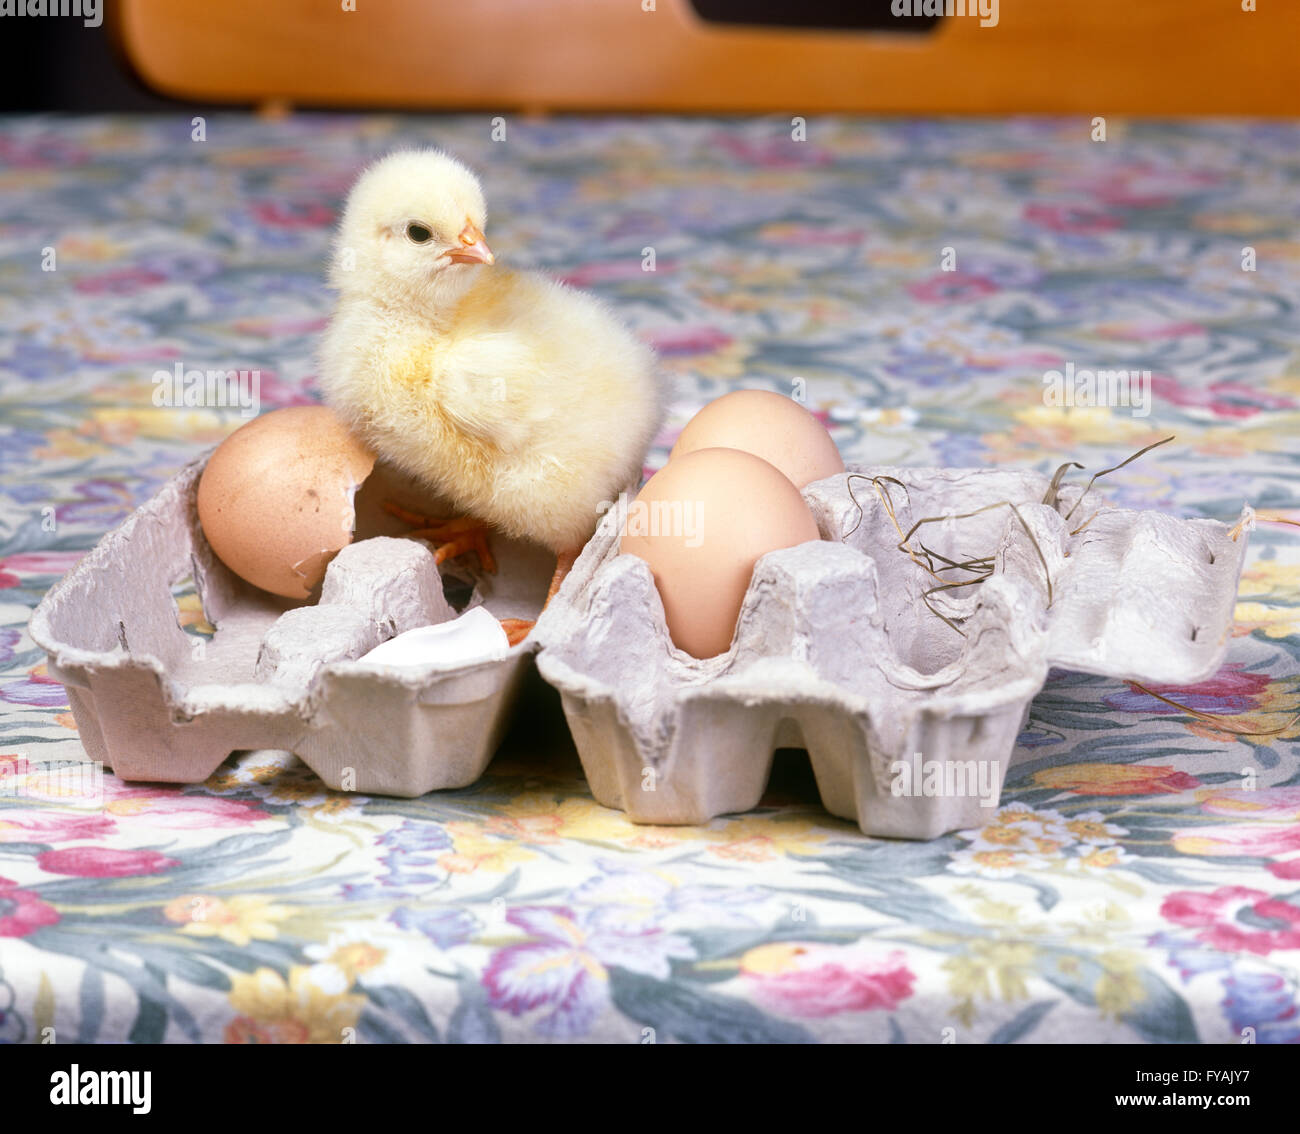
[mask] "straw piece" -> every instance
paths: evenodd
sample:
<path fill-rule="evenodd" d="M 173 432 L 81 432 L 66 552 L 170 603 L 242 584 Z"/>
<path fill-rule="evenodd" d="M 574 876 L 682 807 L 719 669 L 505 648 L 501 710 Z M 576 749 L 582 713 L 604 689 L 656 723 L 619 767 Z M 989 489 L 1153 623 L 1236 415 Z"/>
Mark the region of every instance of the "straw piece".
<path fill-rule="evenodd" d="M 1300 719 L 1300 713 L 1295 713 L 1290 720 L 1274 729 L 1247 729 L 1229 728 L 1222 723 L 1223 714 L 1214 714 L 1194 709 L 1155 692 L 1139 682 L 1128 683 L 1144 693 L 1200 720 L 1225 733 L 1242 736 L 1276 736 L 1286 731 Z"/>
<path fill-rule="evenodd" d="M 1143 448 L 1134 453 L 1117 465 L 1100 471 L 1094 474 L 1075 503 L 1063 518 L 1068 520 L 1091 489 L 1097 479 L 1122 468 L 1153 449 L 1174 440 L 1176 435 L 1172 435 Z"/>
<path fill-rule="evenodd" d="M 1050 484 L 1044 496 L 1042 503 L 1055 508 L 1057 503 L 1061 482 L 1067 470 L 1071 467 L 1081 469 L 1086 467 L 1079 462 L 1069 461 L 1059 466 L 1053 476 Z"/>
<path fill-rule="evenodd" d="M 1300 521 L 1278 516 L 1261 513 L 1247 507 L 1246 514 L 1229 530 L 1229 536 L 1234 543 L 1236 541 L 1244 528 L 1253 529 L 1256 522 L 1276 523 L 1300 527 Z"/>
<path fill-rule="evenodd" d="M 930 597 L 937 593 L 980 584 L 995 573 L 996 557 L 992 555 L 971 556 L 958 561 L 913 540 L 918 530 L 926 524 L 965 519 L 1002 507 L 1010 508 L 1028 536 L 1043 566 L 1049 607 L 1055 596 L 1046 559 L 1034 533 L 1015 504 L 1009 501 L 997 501 L 966 513 L 924 517 L 916 521 L 906 533 L 902 530 L 891 495 L 884 486 L 899 485 L 911 501 L 907 486 L 895 478 L 883 475 L 868 478 L 861 474 L 849 474 L 848 487 L 850 497 L 859 509 L 858 521 L 848 534 L 858 530 L 865 512 L 853 492 L 852 482 L 855 477 L 868 480 L 875 490 L 883 508 L 900 537 L 896 548 L 909 556 L 913 563 L 936 580 L 937 585 L 922 592 L 921 597 L 928 610 L 960 634 L 967 636 L 956 622 L 934 607 Z M 953 582 L 945 578 L 942 571 L 965 571 L 976 577 Z"/>
<path fill-rule="evenodd" d="M 1102 509 L 1098 509 L 1082 524 L 1068 533 L 1072 537 L 1080 533 L 1087 528 L 1100 513 Z"/>
<path fill-rule="evenodd" d="M 850 498 L 859 510 L 859 517 L 857 522 L 847 535 L 853 534 L 860 525 L 865 514 L 861 504 L 857 500 L 853 491 L 852 482 L 855 478 L 867 480 L 875 487 L 879 496 L 878 482 L 886 482 L 896 484 L 902 487 L 910 502 L 910 494 L 905 484 L 896 478 L 880 475 L 873 478 L 868 478 L 863 474 L 848 474 L 846 482 Z M 892 504 L 886 501 L 886 507 L 891 519 L 893 519 Z M 897 520 L 893 520 L 897 528 Z"/>
<path fill-rule="evenodd" d="M 956 623 L 934 607 L 930 600 L 930 595 L 939 592 L 974 583 L 980 583 L 984 579 L 976 579 L 953 584 L 942 585 L 931 588 L 922 593 L 922 600 L 930 611 L 963 637 L 969 636 Z"/>
<path fill-rule="evenodd" d="M 896 478 L 887 476 L 866 477 L 862 474 L 849 474 L 848 493 L 859 510 L 859 517 L 850 534 L 860 526 L 865 513 L 853 492 L 851 481 L 856 477 L 869 480 L 900 537 L 897 549 L 902 551 L 939 583 L 921 593 L 922 600 L 928 609 L 963 637 L 969 637 L 957 623 L 935 608 L 930 600 L 931 595 L 982 583 L 995 572 L 994 556 L 973 557 L 958 562 L 919 543 L 915 549 L 910 541 L 924 524 L 969 518 L 999 507 L 1009 507 L 1027 534 L 1043 566 L 1050 608 L 1053 598 L 1053 588 L 1048 564 L 1036 537 L 1015 504 L 1009 501 L 999 501 L 966 513 L 925 517 L 916 521 L 905 534 L 898 520 L 892 500 L 881 484 L 895 484 L 902 488 L 911 503 L 907 486 Z M 1276 736 L 1288 731 L 1300 718 L 1300 713 L 1295 713 L 1289 721 L 1273 729 L 1246 729 L 1229 727 L 1223 723 L 1223 716 L 1194 709 L 1155 692 L 1139 682 L 1129 682 L 1134 688 L 1197 719 L 1226 734 L 1240 736 Z M 1063 518 L 1068 521 L 1099 478 L 1123 468 L 1153 449 L 1176 439 L 1173 434 L 1139 450 L 1118 464 L 1093 474 L 1077 500 Z M 1235 542 L 1246 525 L 1259 521 L 1300 527 L 1300 520 L 1258 513 L 1252 509 L 1228 533 Z M 1068 469 L 1085 467 L 1071 460 L 1057 467 L 1042 502 L 1056 508 L 1062 481 Z M 953 582 L 944 580 L 940 571 L 967 570 L 977 577 Z M 1069 532 L 1070 537 L 1078 535 L 1092 523 L 1103 509 L 1097 509 L 1081 524 Z M 935 559 L 944 565 L 935 569 Z"/>
<path fill-rule="evenodd" d="M 1048 608 L 1053 604 L 1053 589 L 1049 569 L 1045 557 L 1037 540 L 1029 526 L 1014 503 L 1009 505 L 1027 534 L 1043 566 L 1048 598 Z"/>

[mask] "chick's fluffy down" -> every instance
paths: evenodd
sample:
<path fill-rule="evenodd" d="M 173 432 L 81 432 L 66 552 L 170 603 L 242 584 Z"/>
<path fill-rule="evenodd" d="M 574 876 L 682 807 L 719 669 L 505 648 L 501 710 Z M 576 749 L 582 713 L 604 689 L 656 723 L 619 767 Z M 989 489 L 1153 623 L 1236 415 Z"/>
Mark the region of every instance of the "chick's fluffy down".
<path fill-rule="evenodd" d="M 437 327 L 420 312 L 345 297 L 325 338 L 321 378 L 326 398 L 383 457 L 428 483 L 466 514 L 485 520 L 509 536 L 535 540 L 557 550 L 580 547 L 593 532 L 604 503 L 638 483 L 644 457 L 663 419 L 665 394 L 652 354 L 598 300 L 536 275 L 496 268 L 477 268 L 473 283 Z"/>

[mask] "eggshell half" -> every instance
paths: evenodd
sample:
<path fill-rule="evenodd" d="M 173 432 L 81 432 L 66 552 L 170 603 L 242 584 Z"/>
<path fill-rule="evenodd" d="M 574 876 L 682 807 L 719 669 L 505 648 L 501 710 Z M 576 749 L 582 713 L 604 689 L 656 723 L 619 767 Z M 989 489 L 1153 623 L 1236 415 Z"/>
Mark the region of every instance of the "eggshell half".
<path fill-rule="evenodd" d="M 206 465 L 197 490 L 197 508 L 203 533 L 220 560 L 241 578 L 262 589 L 289 598 L 308 598 L 319 585 L 332 558 L 353 539 L 355 491 L 372 471 L 375 456 L 358 441 L 328 406 L 309 406 L 272 410 L 238 429 L 217 448 Z"/>
<path fill-rule="evenodd" d="M 738 449 L 716 448 L 697 450 L 674 459 L 648 481 L 628 509 L 619 550 L 643 558 L 650 567 L 662 600 L 670 638 L 678 648 L 698 658 L 711 657 L 729 650 L 743 600 L 757 560 L 767 552 L 819 539 L 818 528 L 802 496 L 787 477 L 763 459 Z"/>
<path fill-rule="evenodd" d="M 789 397 L 766 390 L 739 390 L 727 394 L 708 404 L 692 418 L 680 435 L 670 455 L 670 461 L 689 452 L 716 447 L 741 449 L 764 459 L 784 473 L 798 488 L 845 470 L 843 460 L 827 430 L 813 414 Z"/>

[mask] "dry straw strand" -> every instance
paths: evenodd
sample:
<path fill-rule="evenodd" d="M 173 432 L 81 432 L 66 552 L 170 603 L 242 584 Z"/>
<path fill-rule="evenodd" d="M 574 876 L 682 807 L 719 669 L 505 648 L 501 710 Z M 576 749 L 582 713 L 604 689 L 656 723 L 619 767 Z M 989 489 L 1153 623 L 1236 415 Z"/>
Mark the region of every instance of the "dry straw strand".
<path fill-rule="evenodd" d="M 848 493 L 859 512 L 857 521 L 847 534 L 852 535 L 863 522 L 865 510 L 854 494 L 853 481 L 862 478 L 872 485 L 883 508 L 899 536 L 897 549 L 906 553 L 913 562 L 935 580 L 937 585 L 922 592 L 921 599 L 930 611 L 959 633 L 965 634 L 957 624 L 934 607 L 930 600 L 931 595 L 967 586 L 978 585 L 995 573 L 995 555 L 972 556 L 961 560 L 952 559 L 918 541 L 914 547 L 913 538 L 922 526 L 947 520 L 963 520 L 1000 507 L 1010 508 L 1029 538 L 1043 568 L 1049 608 L 1054 600 L 1053 583 L 1045 555 L 1035 535 L 1016 505 L 1010 501 L 998 501 L 966 513 L 924 517 L 916 521 L 907 532 L 903 532 L 888 485 L 902 488 L 907 504 L 911 504 L 908 486 L 896 477 L 881 474 L 869 478 L 862 474 L 849 474 L 847 478 Z M 1094 473 L 1064 518 L 1068 521 L 1099 478 L 1123 468 L 1148 452 L 1175 439 L 1172 435 L 1144 447 L 1117 464 Z M 1058 509 L 1060 490 L 1068 470 L 1085 468 L 1079 461 L 1067 461 L 1057 467 L 1041 503 Z M 1103 509 L 1098 509 L 1068 535 L 1075 536 L 1087 528 Z M 974 577 L 958 581 L 947 579 L 941 572 L 965 571 Z"/>
<path fill-rule="evenodd" d="M 1099 471 L 1093 475 L 1079 497 L 1064 518 L 1068 521 L 1098 479 L 1126 466 L 1146 453 L 1175 439 L 1175 435 L 1171 435 L 1139 450 L 1115 466 Z M 1062 472 L 1058 468 L 1058 475 Z"/>
<path fill-rule="evenodd" d="M 1243 736 L 1276 736 L 1290 729 L 1300 718 L 1300 713 L 1296 713 L 1290 720 L 1273 729 L 1253 729 L 1231 728 L 1222 723 L 1225 714 L 1216 714 L 1194 709 L 1156 692 L 1138 682 L 1129 682 L 1133 687 L 1154 698 L 1211 725 L 1215 729 L 1229 734 Z"/>
<path fill-rule="evenodd" d="M 1251 518 L 1257 522 L 1276 523 L 1300 527 L 1300 521 L 1288 518 L 1256 512 Z M 1237 540 L 1243 528 L 1247 522 L 1247 518 L 1243 517 L 1230 531 L 1229 535 L 1233 542 Z"/>
<path fill-rule="evenodd" d="M 956 561 L 921 544 L 912 547 L 912 538 L 924 524 L 964 519 L 1004 506 L 1011 509 L 1029 537 L 1043 567 L 1050 607 L 1053 598 L 1052 583 L 1046 559 L 1036 538 L 1015 504 L 1009 501 L 999 501 L 966 513 L 927 517 L 917 520 L 905 534 L 898 520 L 891 496 L 882 486 L 892 484 L 902 488 L 910 506 L 910 494 L 905 484 L 896 478 L 882 475 L 868 478 L 860 474 L 850 474 L 847 482 L 850 497 L 859 510 L 858 521 L 848 534 L 858 529 L 865 513 L 853 492 L 853 478 L 868 479 L 900 538 L 896 546 L 939 583 L 922 593 L 922 599 L 928 609 L 958 633 L 967 636 L 959 626 L 930 603 L 930 595 L 982 583 L 994 573 L 994 556 L 982 556 Z M 1276 736 L 1288 731 L 1300 718 L 1300 712 L 1283 724 L 1271 729 L 1234 728 L 1223 723 L 1225 714 L 1216 714 L 1194 709 L 1156 692 L 1138 682 L 1129 682 L 1132 687 L 1227 734 L 1239 736 Z M 1173 434 L 1144 447 L 1116 465 L 1093 474 L 1080 495 L 1063 518 L 1068 521 L 1099 478 L 1121 469 L 1152 450 L 1176 439 Z M 1046 506 L 1057 507 L 1060 489 L 1067 471 L 1072 468 L 1084 469 L 1078 461 L 1068 461 L 1057 467 L 1042 501 Z M 1253 520 L 1300 527 L 1300 520 L 1254 512 Z M 960 570 L 971 572 L 975 577 L 954 582 L 945 580 L 940 571 Z M 1069 532 L 1070 536 L 1078 535 L 1093 522 L 1103 509 L 1097 509 L 1081 524 Z M 1244 517 L 1228 533 L 1235 543 L 1248 520 Z M 943 565 L 935 568 L 936 559 Z"/>
<path fill-rule="evenodd" d="M 1085 466 L 1075 461 L 1068 461 L 1058 467 L 1044 496 L 1042 503 L 1052 507 L 1056 506 L 1058 498 L 1060 485 L 1066 472 L 1069 468 L 1083 469 Z"/>
<path fill-rule="evenodd" d="M 995 555 L 972 556 L 960 560 L 952 559 L 918 541 L 914 547 L 913 538 L 924 525 L 946 521 L 967 519 L 998 508 L 1009 507 L 1025 531 L 1043 567 L 1049 607 L 1054 599 L 1053 585 L 1045 556 L 1035 535 L 1016 505 L 1009 501 L 997 501 L 969 512 L 925 517 L 916 521 L 908 531 L 903 531 L 890 493 L 885 486 L 894 485 L 902 488 L 910 503 L 910 494 L 905 484 L 896 478 L 884 475 L 868 478 L 860 474 L 850 474 L 847 483 L 850 497 L 859 510 L 858 520 L 848 534 L 852 534 L 862 522 L 864 510 L 854 494 L 852 484 L 853 478 L 867 479 L 875 490 L 882 506 L 899 536 L 897 549 L 906 553 L 916 565 L 936 580 L 937 585 L 922 592 L 921 598 L 928 610 L 958 633 L 967 636 L 956 622 L 937 609 L 930 600 L 932 595 L 982 583 L 995 572 Z M 963 571 L 972 574 L 972 578 L 955 581 L 945 578 L 944 571 Z"/>

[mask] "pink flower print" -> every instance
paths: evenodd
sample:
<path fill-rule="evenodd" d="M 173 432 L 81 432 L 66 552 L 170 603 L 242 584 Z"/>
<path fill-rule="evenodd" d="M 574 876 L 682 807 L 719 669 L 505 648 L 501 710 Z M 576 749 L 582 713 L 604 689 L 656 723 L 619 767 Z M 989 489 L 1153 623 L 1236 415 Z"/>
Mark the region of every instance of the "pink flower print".
<path fill-rule="evenodd" d="M 1167 896 L 1161 908 L 1161 915 L 1176 924 L 1200 929 L 1195 938 L 1213 947 L 1228 952 L 1249 952 L 1265 956 L 1276 950 L 1292 950 L 1300 948 L 1300 907 L 1257 890 L 1235 886 L 1218 888 L 1212 892 L 1179 891 Z"/>
<path fill-rule="evenodd" d="M 44 926 L 52 925 L 60 921 L 59 914 L 52 907 L 39 899 L 34 893 L 17 888 L 16 882 L 0 876 L 0 937 L 23 937 Z"/>
<path fill-rule="evenodd" d="M 770 1009 L 789 1015 L 821 1018 L 844 1012 L 857 1012 L 878 1009 L 895 1010 L 901 1001 L 912 995 L 915 976 L 903 963 L 904 953 L 895 950 L 883 956 L 875 951 L 867 952 L 856 946 L 828 946 L 816 944 L 781 943 L 757 947 L 745 954 L 741 961 L 741 973 L 752 985 L 754 998 Z"/>
<path fill-rule="evenodd" d="M 36 857 L 37 865 L 49 873 L 89 878 L 96 877 L 122 877 L 156 873 L 177 865 L 180 861 L 151 850 L 134 850 L 87 846 L 56 849 L 43 852 Z"/>

